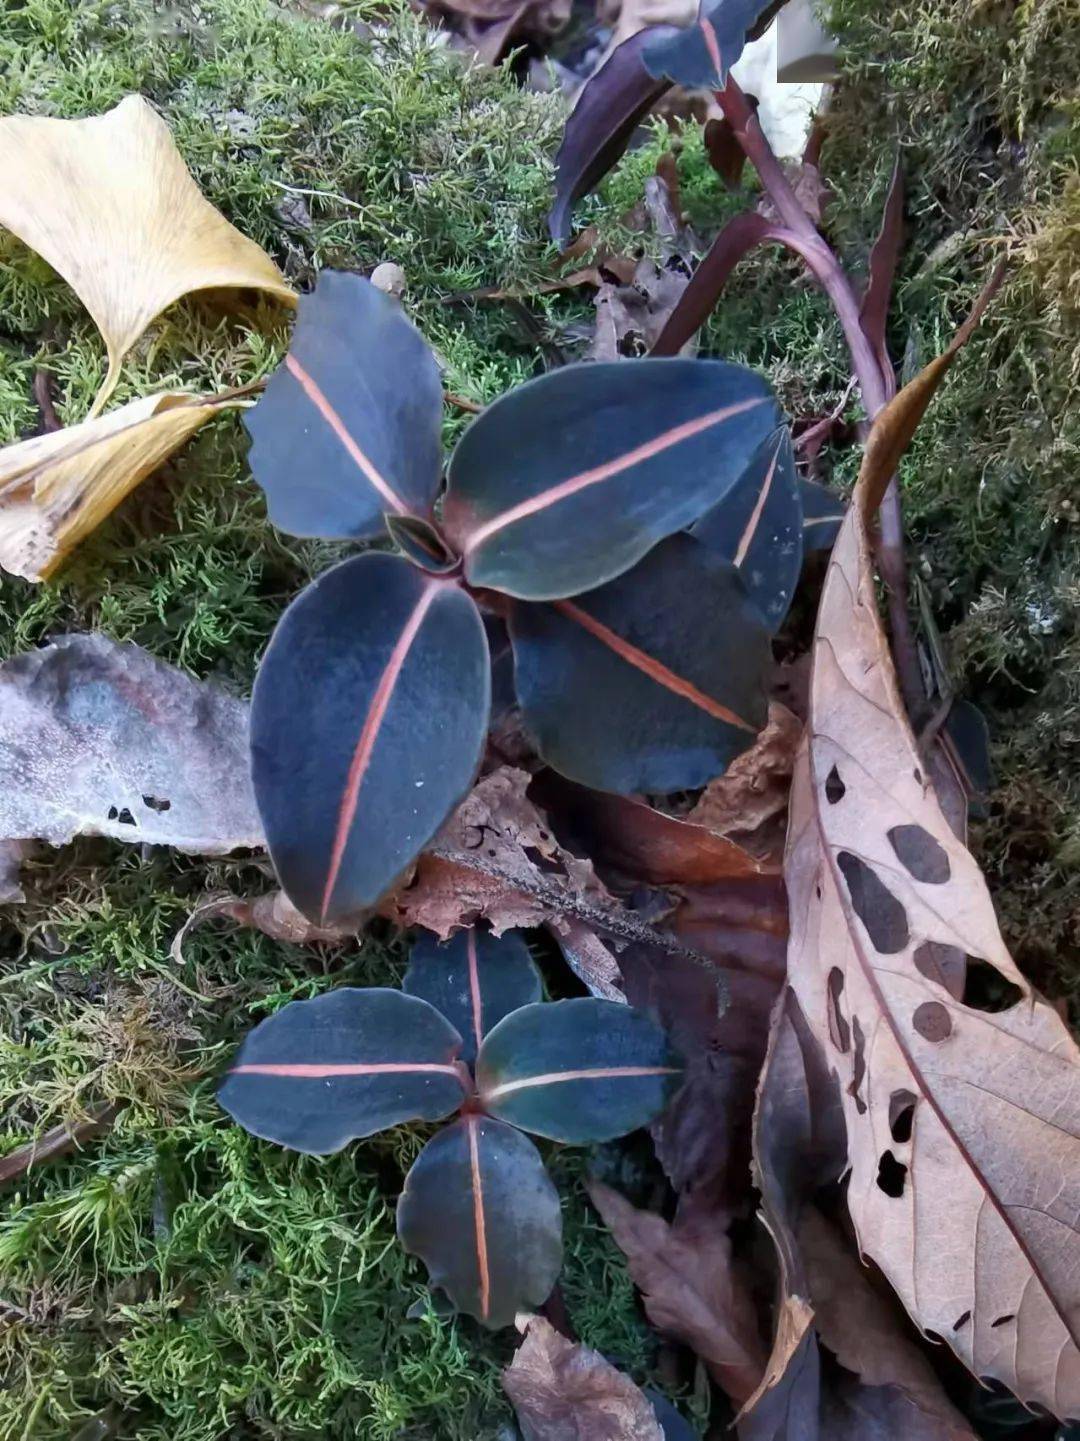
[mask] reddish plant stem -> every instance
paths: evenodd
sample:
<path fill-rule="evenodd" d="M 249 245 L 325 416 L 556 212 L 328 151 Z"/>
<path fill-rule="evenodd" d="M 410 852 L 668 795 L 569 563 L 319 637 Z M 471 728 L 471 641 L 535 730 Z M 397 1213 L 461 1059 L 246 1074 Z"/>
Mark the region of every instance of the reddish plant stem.
<path fill-rule="evenodd" d="M 893 377 L 886 376 L 860 321 L 860 304 L 845 271 L 797 196 L 762 129 L 755 112 L 736 81 L 729 75 L 724 88 L 715 95 L 741 149 L 756 171 L 781 221 L 798 241 L 798 251 L 832 303 L 849 348 L 853 369 L 868 417 L 872 421 L 891 397 Z M 886 587 L 889 620 L 898 677 L 909 714 L 917 724 L 926 700 L 908 609 L 902 514 L 897 479 L 893 476 L 881 504 L 877 562 Z"/>

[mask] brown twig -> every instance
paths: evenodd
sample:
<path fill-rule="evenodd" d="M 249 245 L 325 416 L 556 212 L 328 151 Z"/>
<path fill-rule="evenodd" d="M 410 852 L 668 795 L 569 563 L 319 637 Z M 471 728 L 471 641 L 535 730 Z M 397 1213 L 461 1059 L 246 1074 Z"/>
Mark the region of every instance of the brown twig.
<path fill-rule="evenodd" d="M 483 405 L 452 392 L 444 392 L 444 398 L 447 403 L 461 410 L 471 414 L 478 414 L 484 409 Z"/>
<path fill-rule="evenodd" d="M 90 1107 L 84 1117 L 71 1125 L 62 1124 L 51 1129 L 35 1140 L 0 1158 L 0 1185 L 23 1174 L 32 1167 L 57 1158 L 80 1146 L 86 1141 L 110 1128 L 122 1107 L 117 1103 L 99 1103 Z"/>
<path fill-rule="evenodd" d="M 730 75 L 724 88 L 715 95 L 741 149 L 754 166 L 775 209 L 808 266 L 831 301 L 847 342 L 855 375 L 869 420 L 873 420 L 888 400 L 892 387 L 892 377 L 885 375 L 873 345 L 861 323 L 859 302 L 849 279 L 836 256 L 801 203 L 761 127 L 757 115 L 736 81 Z M 899 680 L 908 711 L 915 719 L 926 703 L 907 601 L 907 581 L 900 496 L 895 475 L 885 494 L 879 515 L 878 563 L 886 588 L 891 636 Z"/>
<path fill-rule="evenodd" d="M 53 398 L 53 378 L 49 371 L 38 369 L 34 374 L 33 389 L 34 397 L 42 416 L 42 433 L 52 433 L 63 428 L 63 424 L 57 415 Z"/>

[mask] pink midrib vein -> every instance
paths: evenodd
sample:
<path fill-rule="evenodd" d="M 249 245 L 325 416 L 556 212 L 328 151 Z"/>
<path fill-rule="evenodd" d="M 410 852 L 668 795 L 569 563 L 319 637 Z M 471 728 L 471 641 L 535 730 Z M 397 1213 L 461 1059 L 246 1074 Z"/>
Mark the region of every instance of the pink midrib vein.
<path fill-rule="evenodd" d="M 321 920 L 325 923 L 356 813 L 361 789 L 381 727 L 394 692 L 397 681 L 410 649 L 441 586 L 439 581 L 429 580 L 400 634 L 377 685 L 352 757 L 340 805 L 321 906 Z"/>
<path fill-rule="evenodd" d="M 234 1066 L 229 1074 L 236 1075 L 246 1074 L 311 1079 L 388 1074 L 434 1073 L 451 1075 L 460 1080 L 460 1067 L 451 1063 L 387 1062 L 383 1063 L 246 1063 Z"/>
<path fill-rule="evenodd" d="M 671 428 L 639 446 L 598 466 L 570 478 L 482 523 L 465 538 L 463 550 L 467 555 L 498 531 L 549 507 L 568 497 L 648 460 L 675 445 L 765 402 L 766 397 L 757 397 L 704 414 Z"/>

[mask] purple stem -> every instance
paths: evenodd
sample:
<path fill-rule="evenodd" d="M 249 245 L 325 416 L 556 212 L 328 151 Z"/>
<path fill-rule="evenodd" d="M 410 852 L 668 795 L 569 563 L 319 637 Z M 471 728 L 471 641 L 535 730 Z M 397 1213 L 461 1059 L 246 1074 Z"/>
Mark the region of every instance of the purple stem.
<path fill-rule="evenodd" d="M 719 104 L 743 152 L 756 169 L 766 193 L 791 236 L 791 240 L 830 299 L 845 336 L 865 409 L 871 422 L 887 402 L 892 389 L 860 320 L 860 305 L 848 277 L 797 196 L 738 83 L 729 75 L 724 89 L 715 93 Z M 880 571 L 886 586 L 890 627 L 901 690 L 913 722 L 917 721 L 926 699 L 907 604 L 907 582 L 900 497 L 896 477 L 892 477 L 882 503 L 877 551 Z"/>

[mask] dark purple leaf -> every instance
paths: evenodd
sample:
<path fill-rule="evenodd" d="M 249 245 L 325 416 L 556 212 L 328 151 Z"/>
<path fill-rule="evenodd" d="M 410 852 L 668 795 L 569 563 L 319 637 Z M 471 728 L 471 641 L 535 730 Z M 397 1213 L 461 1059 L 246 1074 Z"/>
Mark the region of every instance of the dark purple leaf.
<path fill-rule="evenodd" d="M 301 298 L 289 353 L 244 421 L 253 439 L 250 460 L 253 475 L 266 494 L 271 522 L 293 535 L 333 538 L 371 538 L 382 532 L 384 514 L 429 515 L 440 481 L 442 388 L 435 357 L 394 300 L 356 275 L 323 271 L 313 292 Z"/>
<path fill-rule="evenodd" d="M 583 1143 L 613 1139 L 650 1122 L 662 1109 L 681 1079 L 681 1066 L 662 1031 L 650 1018 L 626 1005 L 591 997 L 526 1006 L 506 1017 L 483 1041 L 476 1068 L 478 1090 L 484 1110 L 525 1130 L 562 1142 Z"/>
<path fill-rule="evenodd" d="M 568 118 L 556 159 L 555 201 L 547 220 L 554 241 L 564 246 L 569 236 L 571 209 L 576 200 L 593 189 L 622 156 L 641 120 L 670 86 L 670 82 L 651 75 L 642 62 L 642 51 L 656 31 L 642 31 L 616 48 L 600 68 L 587 79 Z M 673 27 L 660 27 L 666 32 L 675 34 Z"/>
<path fill-rule="evenodd" d="M 778 406 L 766 382 L 751 370 L 719 361 L 646 359 L 635 362 L 566 366 L 510 392 L 487 410 L 468 428 L 451 461 L 444 515 L 447 536 L 463 556 L 467 581 L 524 599 L 546 600 L 575 595 L 623 573 L 663 538 L 687 526 L 720 501 L 745 470 L 756 448 L 779 424 Z"/>
<path fill-rule="evenodd" d="M 338 989 L 310 1000 L 291 1003 L 258 1025 L 246 1038 L 218 1091 L 219 1104 L 242 1126 L 255 1135 L 299 1151 L 319 1155 L 337 1152 L 348 1142 L 408 1121 L 436 1121 L 455 1111 L 466 1097 L 467 1072 L 457 1059 L 463 1041 L 454 1027 L 427 1002 L 391 989 Z"/>
<path fill-rule="evenodd" d="M 542 999 L 542 981 L 521 933 L 511 931 L 499 937 L 472 927 L 442 944 L 431 932 L 422 932 L 412 945 L 409 965 L 402 983 L 404 991 L 428 1001 L 452 1022 L 464 1039 L 461 1059 L 473 1063 L 483 1036 L 512 1011 Z"/>
<path fill-rule="evenodd" d="M 260 668 L 253 695 L 251 724 L 253 781 L 271 855 L 286 895 L 308 919 L 322 926 L 357 922 L 403 873 L 467 791 L 475 775 L 485 739 L 490 699 L 489 659 L 482 621 L 473 600 L 453 584 L 423 575 L 401 557 L 371 553 L 352 558 L 326 572 L 294 601 L 279 623 Z"/>
<path fill-rule="evenodd" d="M 841 497 L 824 485 L 808 479 L 800 479 L 799 486 L 803 517 L 803 546 L 805 551 L 830 550 L 838 532 L 846 510 L 846 505 Z"/>
<path fill-rule="evenodd" d="M 715 307 L 723 287 L 736 267 L 756 245 L 769 241 L 791 244 L 795 237 L 793 233 L 757 212 L 747 212 L 734 217 L 721 230 L 704 258 L 697 267 L 686 289 L 666 323 L 651 352 L 654 357 L 675 356 L 704 323 Z"/>
<path fill-rule="evenodd" d="M 533 1143 L 516 1129 L 488 1116 L 470 1113 L 428 1141 L 407 1176 L 397 1210 L 397 1230 L 405 1249 L 421 1258 L 429 1269 L 431 1285 L 444 1291 L 458 1308 L 492 1329 L 512 1324 L 518 1311 L 535 1309 L 547 1299 L 556 1281 L 562 1260 L 561 1213 L 558 1194 Z"/>
<path fill-rule="evenodd" d="M 664 793 L 703 786 L 751 743 L 767 716 L 766 684 L 772 660 L 768 633 L 733 566 L 688 536 L 673 536 L 658 546 L 628 574 L 576 598 L 545 605 L 515 606 L 511 618 L 517 688 L 525 719 L 544 760 L 570 779 L 604 791 Z"/>
<path fill-rule="evenodd" d="M 690 531 L 698 541 L 733 563 L 772 635 L 776 633 L 787 613 L 801 571 L 803 551 L 803 515 L 789 432 L 785 426 L 761 446 L 742 477 L 719 505 L 702 517 Z"/>
<path fill-rule="evenodd" d="M 880 231 L 871 252 L 867 287 L 860 310 L 860 324 L 873 346 L 884 376 L 888 379 L 893 373 L 886 346 L 886 328 L 890 299 L 903 236 L 904 183 L 899 155 L 894 166 Z"/>
<path fill-rule="evenodd" d="M 750 31 L 765 11 L 775 7 L 775 0 L 703 0 L 696 23 L 691 27 L 661 36 L 652 33 L 643 50 L 645 66 L 654 77 L 667 79 L 687 89 L 719 89 L 724 85 L 729 69 L 739 59 Z"/>

